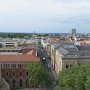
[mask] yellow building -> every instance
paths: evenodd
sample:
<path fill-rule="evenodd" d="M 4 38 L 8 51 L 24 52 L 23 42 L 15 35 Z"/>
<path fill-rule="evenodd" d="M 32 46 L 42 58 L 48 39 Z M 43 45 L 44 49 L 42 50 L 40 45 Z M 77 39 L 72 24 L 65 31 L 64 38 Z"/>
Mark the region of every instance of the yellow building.
<path fill-rule="evenodd" d="M 55 70 L 58 76 L 58 73 L 64 69 L 69 68 L 75 65 L 86 64 L 90 64 L 90 45 L 80 45 L 76 46 L 74 42 L 70 42 L 64 41 L 66 42 L 62 42 L 55 44 L 55 43 L 51 45 L 51 63 L 54 70 Z"/>

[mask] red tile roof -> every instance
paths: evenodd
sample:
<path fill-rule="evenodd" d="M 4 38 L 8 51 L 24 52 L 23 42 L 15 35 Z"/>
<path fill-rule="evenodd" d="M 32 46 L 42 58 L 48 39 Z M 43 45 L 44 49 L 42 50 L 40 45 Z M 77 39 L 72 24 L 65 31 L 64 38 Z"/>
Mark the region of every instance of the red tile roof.
<path fill-rule="evenodd" d="M 0 56 L 0 61 L 3 62 L 11 62 L 22 61 L 20 62 L 25 61 L 40 61 L 38 60 L 40 59 L 35 56 L 28 54 L 3 54 L 1 55 Z"/>
<path fill-rule="evenodd" d="M 25 54 L 29 54 L 33 55 L 34 50 L 32 50 L 27 53 Z"/>

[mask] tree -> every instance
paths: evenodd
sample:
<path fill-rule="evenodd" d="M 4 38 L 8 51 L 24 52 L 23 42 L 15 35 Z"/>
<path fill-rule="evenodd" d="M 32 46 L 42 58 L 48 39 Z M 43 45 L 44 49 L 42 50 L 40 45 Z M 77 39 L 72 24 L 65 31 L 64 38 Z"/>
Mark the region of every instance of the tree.
<path fill-rule="evenodd" d="M 90 90 L 90 66 L 88 65 L 82 65 L 80 66 L 75 66 L 71 68 L 64 70 L 63 71 L 59 73 L 58 77 L 57 86 L 56 85 L 55 90 Z"/>
<path fill-rule="evenodd" d="M 29 62 L 31 63 L 27 64 L 27 68 L 26 68 L 29 73 L 28 77 L 30 85 L 32 86 L 30 87 L 35 87 L 44 86 L 48 86 L 51 82 L 49 75 L 49 73 L 45 70 L 40 62 Z"/>

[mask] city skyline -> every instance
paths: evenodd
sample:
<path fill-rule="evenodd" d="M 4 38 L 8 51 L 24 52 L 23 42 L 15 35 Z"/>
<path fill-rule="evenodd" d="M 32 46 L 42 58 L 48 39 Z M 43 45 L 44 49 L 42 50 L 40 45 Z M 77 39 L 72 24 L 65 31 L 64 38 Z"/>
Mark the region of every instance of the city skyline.
<path fill-rule="evenodd" d="M 10 0 L 1 0 L 0 3 L 0 32 L 26 32 L 33 33 L 34 30 L 37 33 L 70 33 L 71 29 L 75 28 L 77 31 L 77 33 L 90 33 L 90 24 L 89 26 L 90 18 L 90 1 L 88 0 L 66 0 L 68 1 L 64 0 L 14 0 L 16 1 Z"/>

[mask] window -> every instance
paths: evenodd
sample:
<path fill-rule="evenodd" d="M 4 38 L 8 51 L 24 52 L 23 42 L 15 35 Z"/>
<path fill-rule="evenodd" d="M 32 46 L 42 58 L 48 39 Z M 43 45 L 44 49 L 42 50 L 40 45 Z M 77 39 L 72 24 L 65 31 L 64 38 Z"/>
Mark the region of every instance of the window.
<path fill-rule="evenodd" d="M 79 63 L 78 65 L 80 66 L 82 64 Z"/>
<path fill-rule="evenodd" d="M 5 64 L 3 66 L 5 69 Z"/>
<path fill-rule="evenodd" d="M 16 64 L 12 64 L 12 68 L 16 68 Z"/>
<path fill-rule="evenodd" d="M 3 64 L 1 64 L 1 68 L 3 68 Z"/>
<path fill-rule="evenodd" d="M 7 64 L 8 69 L 9 68 L 9 64 Z"/>
<path fill-rule="evenodd" d="M 15 76 L 15 72 L 13 72 L 13 76 Z"/>
<path fill-rule="evenodd" d="M 23 64 L 18 64 L 18 68 L 22 68 L 23 66 Z"/>
<path fill-rule="evenodd" d="M 10 52 L 10 50 L 7 50 L 7 52 Z"/>
<path fill-rule="evenodd" d="M 19 65 L 20 69 L 22 66 L 20 63 Z"/>
<path fill-rule="evenodd" d="M 20 79 L 20 82 L 22 82 L 22 79 Z"/>
<path fill-rule="evenodd" d="M 73 65 L 70 65 L 71 68 Z"/>
<path fill-rule="evenodd" d="M 20 72 L 20 76 L 22 76 L 22 72 Z"/>
<path fill-rule="evenodd" d="M 15 84 L 16 82 L 14 78 L 12 82 L 13 83 L 13 87 L 15 87 Z"/>
<path fill-rule="evenodd" d="M 7 64 L 5 64 L 5 65 L 7 69 Z"/>
<path fill-rule="evenodd" d="M 12 82 L 13 83 L 15 83 L 16 82 L 14 78 Z"/>
<path fill-rule="evenodd" d="M 8 76 L 8 72 L 6 72 L 6 76 Z"/>
<path fill-rule="evenodd" d="M 66 68 L 69 68 L 68 64 L 67 66 L 66 64 Z"/>
<path fill-rule="evenodd" d="M 22 87 L 23 83 L 22 85 L 23 82 L 21 78 L 19 81 L 19 86 Z"/>
<path fill-rule="evenodd" d="M 30 80 L 26 79 L 26 87 L 29 87 L 29 81 Z"/>
<path fill-rule="evenodd" d="M 26 72 L 27 77 L 28 76 L 28 72 Z"/>

